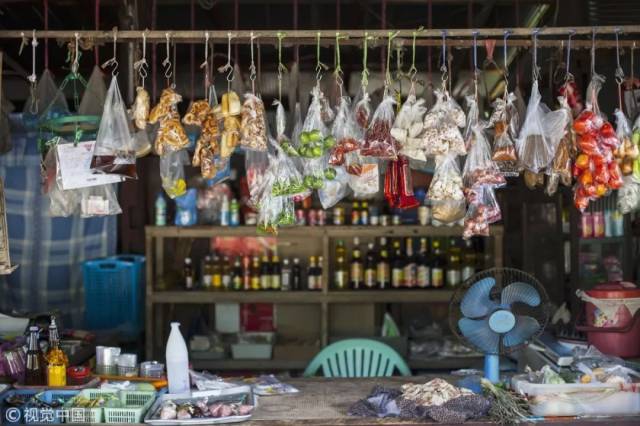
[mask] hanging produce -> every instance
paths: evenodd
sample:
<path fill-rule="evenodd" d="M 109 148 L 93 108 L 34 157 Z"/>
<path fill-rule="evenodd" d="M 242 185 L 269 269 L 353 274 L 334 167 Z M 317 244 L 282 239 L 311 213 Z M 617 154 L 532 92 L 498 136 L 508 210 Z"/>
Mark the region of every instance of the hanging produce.
<path fill-rule="evenodd" d="M 466 198 L 469 204 L 464 220 L 463 238 L 468 239 L 474 236 L 489 236 L 489 225 L 501 220 L 501 210 L 495 196 L 494 187 L 489 185 L 482 185 L 477 187 L 471 188 L 466 190 Z"/>
<path fill-rule="evenodd" d="M 449 153 L 457 155 L 462 155 L 466 154 L 466 150 L 464 140 L 460 129 L 464 127 L 466 122 L 465 114 L 461 108 L 444 88 L 441 90 L 435 90 L 436 102 L 430 111 L 425 115 L 423 124 L 424 130 L 422 137 L 426 156 L 433 156 L 445 155 Z"/>
<path fill-rule="evenodd" d="M 333 166 L 340 166 L 345 165 L 346 154 L 357 150 L 361 147 L 361 142 L 358 138 L 357 124 L 351 110 L 350 100 L 348 96 L 344 96 L 340 98 L 335 119 L 331 128 L 331 132 L 337 143 L 331 148 L 329 156 L 329 164 Z M 346 166 L 347 171 L 352 174 L 358 175 L 361 170 L 361 164 L 353 163 Z"/>
<path fill-rule="evenodd" d="M 472 142 L 465 163 L 463 170 L 463 178 L 465 188 L 470 188 L 482 186 L 503 187 L 507 181 L 492 158 L 491 151 L 489 143 L 481 127 L 478 123 L 472 130 L 473 135 L 471 138 Z"/>
<path fill-rule="evenodd" d="M 550 196 L 556 193 L 560 183 L 565 186 L 570 187 L 572 184 L 572 173 L 571 168 L 575 155 L 575 134 L 573 130 L 572 113 L 566 97 L 559 97 L 560 108 L 565 110 L 567 118 L 567 124 L 564 131 L 564 135 L 559 143 L 553 160 L 551 166 L 547 169 L 548 179 L 545 189 L 545 193 Z"/>
<path fill-rule="evenodd" d="M 420 136 L 424 130 L 423 121 L 426 110 L 424 99 L 416 99 L 415 92 L 415 85 L 412 84 L 411 89 L 407 98 L 396 117 L 391 131 L 391 135 L 398 143 L 400 147 L 400 154 L 415 160 L 422 161 L 427 161 L 423 147 L 423 140 Z"/>
<path fill-rule="evenodd" d="M 363 145 L 361 151 L 361 155 L 385 159 L 395 159 L 397 156 L 397 143 L 391 134 L 391 129 L 394 122 L 394 109 L 395 101 L 392 95 L 387 94 L 375 111 L 370 124 L 366 131 Z"/>
<path fill-rule="evenodd" d="M 622 110 L 616 109 L 614 114 L 616 117 L 616 135 L 620 142 L 618 148 L 614 151 L 614 155 L 623 175 L 629 175 L 633 173 L 634 160 L 640 155 L 638 144 L 633 142 L 633 133 L 631 130 L 631 124 Z"/>

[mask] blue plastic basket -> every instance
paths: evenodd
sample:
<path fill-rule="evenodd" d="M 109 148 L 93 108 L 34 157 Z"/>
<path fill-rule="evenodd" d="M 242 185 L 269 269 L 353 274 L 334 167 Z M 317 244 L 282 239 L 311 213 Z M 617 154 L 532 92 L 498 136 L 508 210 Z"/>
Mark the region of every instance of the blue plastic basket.
<path fill-rule="evenodd" d="M 37 408 L 28 403 L 23 408 L 23 419 L 25 424 L 58 424 L 62 423 L 65 416 L 65 409 L 61 407 L 59 408 Z M 61 400 L 63 403 L 68 401 L 79 393 L 79 391 L 67 390 L 53 390 L 42 392 L 38 397 L 42 402 L 51 403 L 55 400 Z"/>
<path fill-rule="evenodd" d="M 83 263 L 83 276 L 85 295 L 85 326 L 91 330 L 115 330 L 129 337 L 136 337 L 142 329 L 144 313 L 143 283 L 142 279 L 144 260 L 127 261 L 110 258 L 87 261 Z"/>
<path fill-rule="evenodd" d="M 105 258 L 108 260 L 114 260 L 126 262 L 133 263 L 135 268 L 138 275 L 139 282 L 141 283 L 142 290 L 144 289 L 145 279 L 145 256 L 133 254 L 121 254 Z"/>

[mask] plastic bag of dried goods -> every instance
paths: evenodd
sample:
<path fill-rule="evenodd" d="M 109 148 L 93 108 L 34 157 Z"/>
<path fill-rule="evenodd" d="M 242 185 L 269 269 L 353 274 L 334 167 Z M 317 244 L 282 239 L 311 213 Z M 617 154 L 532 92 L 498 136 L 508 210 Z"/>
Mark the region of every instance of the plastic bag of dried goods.
<path fill-rule="evenodd" d="M 349 176 L 346 172 L 343 167 L 335 167 L 334 169 L 336 173 L 335 177 L 331 180 L 327 180 L 324 185 L 324 187 L 318 190 L 318 195 L 323 209 L 328 209 L 332 207 L 345 197 L 346 197 L 349 191 L 348 180 L 349 182 Z"/>
<path fill-rule="evenodd" d="M 134 124 L 137 130 L 146 130 L 147 124 L 150 112 L 150 96 L 147 90 L 141 86 L 137 86 L 136 89 L 136 95 L 133 106 L 131 108 L 131 112 Z"/>
<path fill-rule="evenodd" d="M 355 198 L 362 199 L 372 198 L 379 192 L 380 182 L 380 172 L 379 159 L 372 157 L 361 157 L 361 159 L 358 163 L 360 168 L 357 174 L 347 168 L 349 175 L 349 187 L 353 190 Z M 356 153 L 349 153 L 347 157 L 351 155 Z"/>
<path fill-rule="evenodd" d="M 369 94 L 363 89 L 361 89 L 353 102 L 353 117 L 357 125 L 359 139 L 364 139 L 364 134 L 370 123 L 372 114 L 371 101 Z"/>
<path fill-rule="evenodd" d="M 241 134 L 240 145 L 246 150 L 267 151 L 266 121 L 264 104 L 260 98 L 250 93 L 247 93 L 242 107 L 241 118 Z"/>
<path fill-rule="evenodd" d="M 162 187 L 170 198 L 174 199 L 185 194 L 187 190 L 185 175 L 184 166 L 189 163 L 189 157 L 186 150 L 182 150 L 176 151 L 170 150 L 160 157 L 160 174 Z"/>
<path fill-rule="evenodd" d="M 634 180 L 632 176 L 625 176 L 623 179 L 624 183 L 618 192 L 617 207 L 623 215 L 640 209 L 640 185 Z"/>
<path fill-rule="evenodd" d="M 574 147 L 574 134 L 571 119 L 566 124 L 564 135 L 558 146 L 550 168 L 546 169 L 549 176 L 545 189 L 545 193 L 550 196 L 556 193 L 560 182 L 565 186 L 572 186 L 572 172 L 571 167 L 575 152 Z M 571 109 L 565 97 L 560 97 L 559 101 L 562 108 L 565 108 L 569 117 L 571 117 Z"/>
<path fill-rule="evenodd" d="M 473 136 L 469 138 L 471 142 L 463 170 L 463 179 L 465 187 L 469 188 L 486 185 L 494 187 L 500 187 L 506 185 L 506 179 L 492 158 L 490 145 L 482 128 L 477 122 L 475 126 L 470 130 Z"/>
<path fill-rule="evenodd" d="M 459 128 L 464 128 L 466 121 L 465 115 L 460 107 L 450 95 L 446 92 L 435 90 L 436 102 L 430 111 L 425 114 L 423 125 L 424 126 L 422 137 L 426 156 L 436 156 L 451 154 L 462 155 L 466 154 L 466 150 L 463 136 Z"/>
<path fill-rule="evenodd" d="M 498 203 L 496 199 L 494 189 L 489 186 L 481 186 L 467 190 L 467 198 L 469 206 L 464 219 L 463 239 L 468 239 L 474 236 L 489 236 L 489 225 L 501 220 L 501 211 Z"/>
<path fill-rule="evenodd" d="M 329 150 L 329 164 L 332 166 L 341 166 L 345 164 L 346 154 L 360 149 L 361 145 L 361 141 L 358 137 L 357 125 L 351 111 L 350 98 L 345 96 L 341 98 L 337 109 L 336 116 L 331 129 L 331 133 L 336 140 L 336 144 Z"/>
<path fill-rule="evenodd" d="M 369 126 L 366 131 L 362 148 L 360 151 L 361 155 L 384 159 L 396 160 L 398 149 L 397 143 L 391 134 L 391 129 L 395 119 L 394 105 L 397 103 L 391 95 L 386 95 L 380 104 L 376 109 L 371 119 Z"/>
<path fill-rule="evenodd" d="M 81 194 L 81 217 L 85 218 L 89 217 L 113 215 L 121 214 L 122 212 L 117 199 L 117 184 L 105 184 L 107 185 L 102 185 L 83 188 L 80 190 Z"/>
<path fill-rule="evenodd" d="M 451 153 L 450 154 L 437 159 L 435 172 L 428 191 L 428 195 L 432 208 L 432 214 L 434 219 L 440 223 L 449 224 L 454 223 L 464 217 L 465 213 L 465 198 L 463 190 L 463 181 L 460 173 L 460 169 L 455 154 Z"/>
<path fill-rule="evenodd" d="M 99 128 L 91 164 L 91 170 L 103 173 L 117 174 L 127 178 L 137 178 L 136 169 L 136 153 L 133 139 L 130 131 L 124 102 L 121 96 L 116 77 L 113 77 L 106 98 L 104 109 Z"/>
<path fill-rule="evenodd" d="M 633 133 L 631 127 L 631 123 L 625 115 L 623 111 L 616 109 L 615 113 L 616 119 L 616 134 L 620 142 L 618 148 L 614 151 L 614 155 L 621 169 L 623 175 L 629 175 L 633 173 L 633 166 L 635 159 L 640 155 L 638 144 L 633 142 Z"/>
<path fill-rule="evenodd" d="M 519 176 L 519 169 L 514 141 L 516 140 L 519 128 L 519 118 L 517 108 L 515 104 L 516 98 L 514 93 L 505 93 L 505 96 L 496 100 L 493 104 L 493 111 L 490 117 L 488 126 L 494 130 L 492 158 L 495 161 L 503 175 L 508 176 Z"/>
<path fill-rule="evenodd" d="M 82 98 L 78 107 L 78 115 L 98 116 L 102 116 L 105 103 L 107 90 L 103 73 L 99 66 L 95 65 L 85 88 Z"/>
<path fill-rule="evenodd" d="M 469 95 L 465 97 L 468 108 L 466 119 L 465 129 L 463 135 L 464 140 L 467 151 L 469 149 L 473 140 L 474 134 L 475 136 L 474 128 L 478 126 L 480 121 L 479 114 L 479 109 L 477 100 L 474 95 Z"/>
<path fill-rule="evenodd" d="M 410 93 L 400 110 L 395 119 L 391 132 L 392 137 L 397 141 L 400 147 L 400 154 L 409 158 L 421 161 L 426 161 L 426 157 L 423 146 L 423 140 L 420 136 L 423 131 L 423 119 L 426 112 L 425 101 L 422 99 L 416 99 L 415 94 Z"/>
<path fill-rule="evenodd" d="M 269 156 L 267 151 L 256 151 L 248 150 L 245 154 L 245 167 L 249 192 L 249 204 L 254 208 L 256 208 L 264 187 L 264 182 L 266 178 L 266 174 L 269 164 Z"/>

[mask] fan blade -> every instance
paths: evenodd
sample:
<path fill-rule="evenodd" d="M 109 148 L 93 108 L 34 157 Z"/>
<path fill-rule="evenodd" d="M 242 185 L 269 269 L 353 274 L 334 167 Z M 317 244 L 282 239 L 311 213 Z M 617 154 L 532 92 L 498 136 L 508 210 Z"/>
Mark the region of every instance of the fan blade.
<path fill-rule="evenodd" d="M 539 323 L 534 317 L 517 315 L 516 318 L 516 323 L 513 329 L 506 333 L 503 337 L 503 343 L 505 347 L 510 347 L 518 345 L 524 342 L 538 331 L 540 327 Z"/>
<path fill-rule="evenodd" d="M 475 320 L 467 318 L 461 318 L 458 322 L 459 329 L 464 337 L 468 339 L 470 343 L 481 349 L 485 353 L 497 354 L 499 350 L 499 334 L 491 330 L 486 319 Z"/>
<path fill-rule="evenodd" d="M 488 314 L 497 307 L 496 303 L 492 301 L 489 297 L 491 290 L 497 281 L 492 277 L 487 277 L 473 284 L 467 291 L 463 297 L 460 306 L 462 314 L 466 317 L 471 318 L 480 318 Z"/>
<path fill-rule="evenodd" d="M 514 282 L 503 289 L 501 295 L 501 303 L 504 305 L 510 305 L 515 302 L 521 302 L 533 307 L 538 306 L 541 302 L 541 298 L 539 293 L 532 285 L 521 282 Z"/>

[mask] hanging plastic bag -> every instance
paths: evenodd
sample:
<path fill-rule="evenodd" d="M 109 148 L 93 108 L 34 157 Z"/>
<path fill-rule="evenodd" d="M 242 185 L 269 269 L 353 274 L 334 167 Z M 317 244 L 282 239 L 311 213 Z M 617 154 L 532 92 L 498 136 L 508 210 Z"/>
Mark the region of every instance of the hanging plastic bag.
<path fill-rule="evenodd" d="M 175 198 L 176 206 L 176 212 L 174 222 L 175 226 L 192 226 L 196 224 L 198 219 L 197 206 L 197 191 L 195 188 L 191 188 Z"/>
<path fill-rule="evenodd" d="M 324 210 L 331 208 L 341 200 L 347 196 L 349 188 L 348 183 L 349 177 L 343 167 L 335 167 L 336 175 L 334 179 L 326 182 L 323 188 L 318 190 L 318 197 Z"/>
<path fill-rule="evenodd" d="M 522 167 L 531 172 L 537 173 L 545 169 L 552 161 L 560 141 L 563 135 L 566 124 L 569 119 L 563 109 L 551 112 L 547 106 L 542 103 L 537 80 L 534 80 L 531 91 L 531 95 L 527 109 L 525 120 L 516 144 L 519 160 Z"/>
<path fill-rule="evenodd" d="M 632 139 L 632 143 L 640 150 L 640 114 L 636 119 L 633 126 Z M 633 177 L 636 182 L 640 183 L 640 155 L 634 160 L 633 167 Z"/>
<path fill-rule="evenodd" d="M 386 200 L 391 208 L 408 209 L 418 207 L 419 203 L 413 192 L 413 188 L 411 172 L 409 165 L 409 161 L 406 157 L 400 156 L 397 161 L 389 161 L 387 167 L 387 171 L 385 175 L 384 194 Z"/>
<path fill-rule="evenodd" d="M 132 109 L 132 114 L 134 121 L 135 127 L 139 130 L 145 130 L 148 122 L 150 111 L 150 96 L 147 90 L 141 86 L 136 87 L 136 95 Z"/>
<path fill-rule="evenodd" d="M 205 165 L 203 162 L 203 167 L 206 167 L 204 174 L 202 175 L 206 180 L 208 186 L 214 186 L 223 182 L 231 178 L 231 160 L 228 158 L 214 157 L 212 160 L 210 165 Z"/>
<path fill-rule="evenodd" d="M 57 179 L 58 171 L 56 149 L 50 148 L 45 155 L 41 168 L 43 187 L 43 193 L 47 194 L 50 202 L 49 207 L 49 215 L 52 217 L 68 217 L 78 213 L 80 204 L 80 190 L 63 190 L 59 184 Z"/>
<path fill-rule="evenodd" d="M 619 211 L 623 214 L 631 213 L 640 209 L 640 185 L 634 180 L 632 176 L 624 176 L 624 182 L 618 193 L 617 206 Z"/>
<path fill-rule="evenodd" d="M 369 125 L 365 133 L 364 142 L 360 151 L 361 155 L 385 159 L 396 160 L 398 148 L 397 143 L 391 134 L 391 129 L 393 125 L 395 118 L 394 106 L 396 102 L 391 95 L 386 95 L 380 104 L 376 109 Z"/>
<path fill-rule="evenodd" d="M 266 121 L 264 104 L 260 98 L 250 93 L 247 93 L 242 107 L 241 118 L 241 135 L 240 144 L 244 149 L 248 150 L 267 151 Z"/>
<path fill-rule="evenodd" d="M 117 80 L 114 76 L 110 85 L 105 102 L 105 106 L 98 132 L 91 165 L 92 170 L 104 173 L 117 174 L 127 178 L 137 179 L 136 168 L 136 158 L 132 135 L 129 129 L 125 105 L 120 93 Z"/>
<path fill-rule="evenodd" d="M 634 161 L 640 154 L 637 143 L 634 143 L 632 139 L 633 135 L 631 128 L 631 124 L 623 111 L 616 109 L 615 113 L 616 119 L 616 134 L 620 142 L 618 148 L 614 151 L 614 155 L 623 175 L 629 175 L 633 173 L 633 169 Z"/>
<path fill-rule="evenodd" d="M 200 133 L 197 139 L 192 161 L 193 166 L 200 166 L 201 170 L 201 174 L 204 179 L 212 179 L 220 169 L 219 162 L 225 163 L 224 158 L 216 162 L 216 157 L 219 153 L 219 146 L 217 138 L 219 134 L 218 125 L 218 121 L 214 113 L 207 100 L 200 100 L 192 103 L 189 109 L 183 118 L 183 123 L 189 125 L 200 127 Z"/>
<path fill-rule="evenodd" d="M 312 99 L 303 126 L 299 141 L 298 153 L 304 158 L 303 163 L 304 185 L 310 189 L 320 189 L 324 184 L 325 179 L 332 180 L 335 176 L 335 170 L 328 165 L 328 153 L 336 144 L 336 140 L 330 133 L 323 118 L 323 102 L 324 96 L 317 85 L 312 90 Z"/>
<path fill-rule="evenodd" d="M 519 118 L 517 108 L 515 104 L 516 96 L 512 93 L 505 93 L 505 97 L 496 99 L 492 106 L 494 108 L 489 120 L 489 127 L 493 127 L 494 133 L 492 158 L 504 176 L 519 176 L 519 170 L 514 140 L 516 140 L 519 128 Z"/>
<path fill-rule="evenodd" d="M 160 123 L 154 144 L 155 151 L 158 155 L 162 155 L 169 150 L 179 151 L 189 145 L 189 139 L 182 125 L 177 109 L 177 105 L 183 98 L 171 88 L 166 88 L 163 91 L 157 104 L 150 110 L 148 121 L 151 124 Z"/>
<path fill-rule="evenodd" d="M 269 165 L 269 161 L 267 152 L 248 150 L 245 154 L 245 167 L 249 192 L 249 203 L 252 208 L 257 208 L 260 197 L 264 188 L 267 170 Z"/>
<path fill-rule="evenodd" d="M 304 183 L 303 178 L 290 157 L 286 155 L 282 149 L 274 140 L 270 142 L 275 149 L 275 154 L 269 156 L 269 166 L 268 173 L 274 177 L 267 179 L 271 188 L 270 195 L 277 196 L 308 196 L 309 192 L 308 188 Z"/>
<path fill-rule="evenodd" d="M 466 154 L 466 150 L 463 136 L 459 128 L 465 128 L 466 120 L 465 115 L 461 108 L 447 92 L 436 90 L 435 93 L 437 101 L 431 110 L 425 114 L 423 126 L 424 128 L 422 136 L 426 156 L 435 156 L 446 155 L 450 153 L 457 155 L 462 155 Z"/>
<path fill-rule="evenodd" d="M 501 220 L 501 211 L 495 196 L 495 190 L 490 186 L 482 186 L 471 189 L 467 191 L 467 198 L 469 202 L 469 206 L 464 219 L 463 239 L 468 239 L 474 236 L 489 236 L 489 225 Z"/>
<path fill-rule="evenodd" d="M 236 92 L 230 91 L 222 95 L 221 104 L 214 106 L 214 113 L 219 120 L 223 120 L 223 125 L 220 143 L 220 157 L 225 158 L 230 157 L 238 144 L 240 140 L 240 128 L 241 126 L 240 117 L 242 110 L 242 105 Z"/>
<path fill-rule="evenodd" d="M 86 86 L 79 106 L 77 111 L 79 115 L 96 116 L 102 116 L 105 103 L 107 90 L 103 73 L 99 66 L 95 65 Z"/>
<path fill-rule="evenodd" d="M 550 196 L 555 194 L 560 183 L 566 186 L 571 186 L 572 182 L 572 174 L 571 167 L 575 152 L 574 148 L 575 142 L 574 138 L 573 125 L 572 121 L 568 119 L 564 135 L 559 144 L 554 157 L 551 167 L 547 172 L 549 176 L 545 190 L 545 193 Z M 567 117 L 571 118 L 571 109 L 565 97 L 561 97 L 559 100 L 561 107 L 565 109 L 567 113 Z"/>
<path fill-rule="evenodd" d="M 46 68 L 40 77 L 39 77 L 35 92 L 32 92 L 25 103 L 23 111 L 23 120 L 28 128 L 35 128 L 40 122 L 70 114 L 65 95 L 59 96 L 59 89 L 54 80 L 52 73 Z"/>
<path fill-rule="evenodd" d="M 475 127 L 470 129 L 471 135 L 469 139 L 471 143 L 463 170 L 463 180 L 466 188 L 471 188 L 481 186 L 501 187 L 506 185 L 506 180 L 496 164 L 492 159 L 491 150 L 489 143 L 479 123 L 476 123 Z"/>
<path fill-rule="evenodd" d="M 92 217 L 122 214 L 122 211 L 118 202 L 116 190 L 117 188 L 117 184 L 108 184 L 104 185 L 94 186 L 81 189 L 81 217 L 85 218 Z"/>
<path fill-rule="evenodd" d="M 366 130 L 369 126 L 371 119 L 372 112 L 370 96 L 363 87 L 359 92 L 358 97 L 354 100 L 353 115 L 356 123 L 360 132 L 359 139 L 364 139 L 364 135 Z"/>
<path fill-rule="evenodd" d="M 171 150 L 160 157 L 160 172 L 162 187 L 170 198 L 174 199 L 185 194 L 187 190 L 187 187 L 185 178 L 184 165 L 189 164 L 189 157 L 186 150 L 175 151 Z"/>
<path fill-rule="evenodd" d="M 437 159 L 437 164 L 431 184 L 428 191 L 429 200 L 432 206 L 432 217 L 438 222 L 446 224 L 452 224 L 463 218 L 465 214 L 465 198 L 463 190 L 463 182 L 460 172 L 459 166 L 455 154 L 451 154 Z"/>
<path fill-rule="evenodd" d="M 355 198 L 362 199 L 366 199 L 374 197 L 379 192 L 380 182 L 380 170 L 378 158 L 370 157 L 361 157 L 359 164 L 361 168 L 359 174 L 349 172 L 349 187 L 353 190 Z M 347 154 L 347 161 L 349 161 L 349 156 L 355 153 Z"/>
<path fill-rule="evenodd" d="M 423 147 L 423 140 L 420 136 L 423 131 L 423 119 L 426 112 L 425 101 L 422 99 L 416 99 L 415 94 L 411 91 L 396 117 L 391 132 L 392 137 L 397 141 L 400 147 L 400 154 L 409 158 L 426 162 L 426 158 Z"/>
<path fill-rule="evenodd" d="M 466 148 L 468 151 L 473 141 L 474 134 L 475 136 L 474 128 L 478 126 L 480 121 L 479 116 L 479 110 L 478 103 L 474 95 L 469 95 L 464 98 L 468 106 L 465 128 L 463 135 L 464 140 Z"/>
<path fill-rule="evenodd" d="M 340 166 L 345 165 L 346 155 L 361 148 L 361 140 L 358 139 L 358 133 L 357 125 L 351 111 L 350 101 L 349 97 L 341 97 L 335 119 L 332 126 L 331 133 L 337 142 L 330 151 L 329 156 L 329 164 L 333 166 Z"/>

